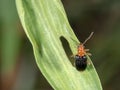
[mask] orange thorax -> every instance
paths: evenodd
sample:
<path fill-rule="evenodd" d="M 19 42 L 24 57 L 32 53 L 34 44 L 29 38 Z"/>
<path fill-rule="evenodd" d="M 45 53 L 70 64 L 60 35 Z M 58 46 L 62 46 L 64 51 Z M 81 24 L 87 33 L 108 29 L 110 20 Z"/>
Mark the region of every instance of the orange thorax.
<path fill-rule="evenodd" d="M 78 56 L 82 57 L 83 56 L 86 54 L 83 44 L 82 44 L 78 46 Z"/>

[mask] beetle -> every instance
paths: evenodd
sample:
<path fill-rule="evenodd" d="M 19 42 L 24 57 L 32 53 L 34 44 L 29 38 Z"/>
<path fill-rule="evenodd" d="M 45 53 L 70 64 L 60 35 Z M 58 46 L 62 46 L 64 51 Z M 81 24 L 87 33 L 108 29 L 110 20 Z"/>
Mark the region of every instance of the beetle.
<path fill-rule="evenodd" d="M 84 44 L 91 38 L 94 32 L 91 32 L 91 33 L 87 39 L 82 43 L 79 44 L 77 50 L 78 50 L 77 53 L 74 58 L 75 58 L 75 63 L 74 63 L 76 68 L 78 71 L 82 71 L 86 69 L 88 63 L 87 60 L 87 56 L 86 55 L 92 56 L 91 55 L 88 51 L 89 51 L 89 49 L 85 49 L 85 48 Z"/>

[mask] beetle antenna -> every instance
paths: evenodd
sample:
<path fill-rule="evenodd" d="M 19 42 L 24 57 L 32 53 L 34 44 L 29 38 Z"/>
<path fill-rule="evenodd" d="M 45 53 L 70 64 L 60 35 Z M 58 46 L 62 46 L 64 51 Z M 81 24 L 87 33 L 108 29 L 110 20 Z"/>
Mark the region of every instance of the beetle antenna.
<path fill-rule="evenodd" d="M 94 32 L 91 32 L 91 33 L 87 39 L 82 43 L 84 45 L 92 36 Z"/>

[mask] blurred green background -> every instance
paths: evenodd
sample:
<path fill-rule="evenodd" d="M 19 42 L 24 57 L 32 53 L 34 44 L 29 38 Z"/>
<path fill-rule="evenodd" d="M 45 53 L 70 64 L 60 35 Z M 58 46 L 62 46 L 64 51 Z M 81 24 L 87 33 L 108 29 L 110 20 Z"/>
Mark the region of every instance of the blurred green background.
<path fill-rule="evenodd" d="M 119 60 L 120 52 L 120 0 L 62 0 L 67 15 L 72 28 L 73 28 L 76 35 L 81 42 L 83 42 L 89 35 L 93 30 L 94 34 L 92 38 L 85 44 L 86 48 L 89 48 L 92 55 L 91 57 L 100 78 L 104 90 L 120 90 L 120 58 Z M 1 74 L 1 84 L 0 86 L 2 86 L 0 90 L 53 90 L 53 89 L 42 75 L 37 66 L 34 57 L 31 44 L 30 43 L 26 36 L 22 27 L 17 13 L 15 4 L 15 0 L 0 0 L 0 52 Z"/>

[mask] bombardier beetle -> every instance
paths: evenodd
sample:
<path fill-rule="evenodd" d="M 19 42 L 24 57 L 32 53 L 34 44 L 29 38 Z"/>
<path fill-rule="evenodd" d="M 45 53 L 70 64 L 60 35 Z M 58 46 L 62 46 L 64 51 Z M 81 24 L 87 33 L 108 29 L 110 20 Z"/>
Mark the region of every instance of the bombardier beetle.
<path fill-rule="evenodd" d="M 89 49 L 85 49 L 85 48 L 84 44 L 90 39 L 93 34 L 93 32 L 91 32 L 91 33 L 87 39 L 82 43 L 79 44 L 77 49 L 77 53 L 74 57 L 75 59 L 75 63 L 74 63 L 76 68 L 78 71 L 82 71 L 86 69 L 88 63 L 87 58 L 86 54 L 87 55 L 91 56 L 90 55 L 92 54 L 88 53 Z"/>

